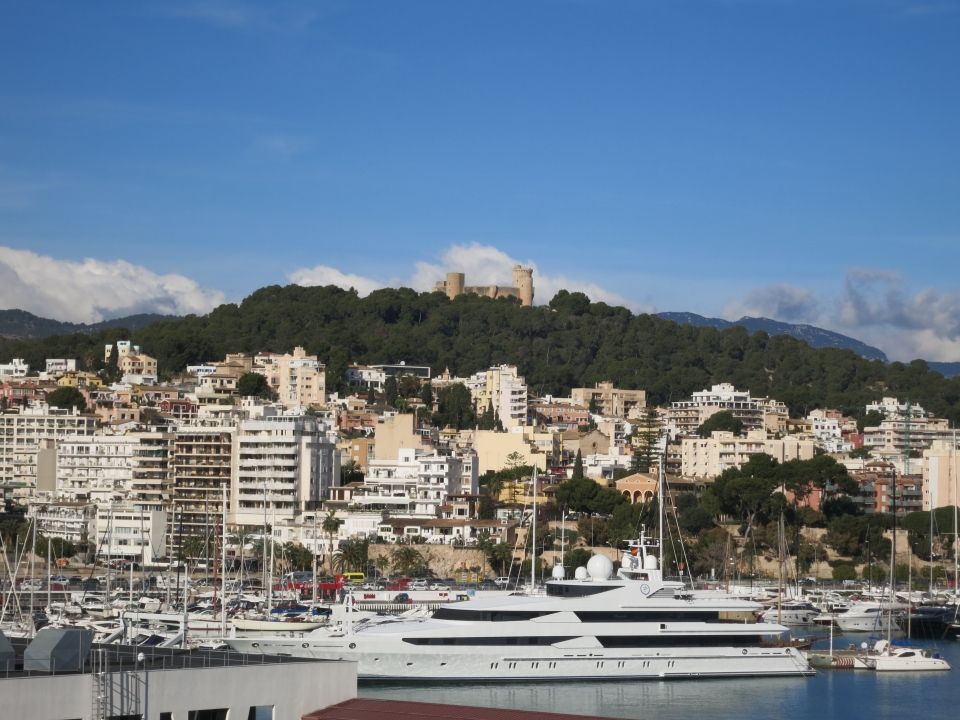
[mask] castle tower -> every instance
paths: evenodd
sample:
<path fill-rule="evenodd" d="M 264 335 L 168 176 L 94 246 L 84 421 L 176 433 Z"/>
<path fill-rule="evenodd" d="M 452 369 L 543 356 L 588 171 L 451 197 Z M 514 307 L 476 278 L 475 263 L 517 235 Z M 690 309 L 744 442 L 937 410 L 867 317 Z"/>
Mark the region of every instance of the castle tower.
<path fill-rule="evenodd" d="M 465 277 L 464 273 L 449 272 L 446 276 L 446 286 L 445 288 L 447 296 L 451 300 L 464 293 Z"/>
<path fill-rule="evenodd" d="M 513 286 L 517 288 L 520 301 L 522 306 L 532 306 L 533 302 L 534 292 L 532 276 L 533 268 L 525 268 L 518 264 L 513 266 L 512 270 L 513 282 Z"/>

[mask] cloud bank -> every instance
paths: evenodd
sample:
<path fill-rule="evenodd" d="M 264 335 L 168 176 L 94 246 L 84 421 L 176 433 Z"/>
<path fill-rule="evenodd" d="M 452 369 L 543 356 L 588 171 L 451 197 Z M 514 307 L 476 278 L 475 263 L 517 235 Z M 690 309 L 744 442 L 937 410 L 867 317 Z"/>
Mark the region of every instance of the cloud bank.
<path fill-rule="evenodd" d="M 64 321 L 89 323 L 136 313 L 186 314 L 207 312 L 226 300 L 222 292 L 201 287 L 194 280 L 178 274 L 159 275 L 143 267 L 123 260 L 105 261 L 86 259 L 80 262 L 56 259 L 29 251 L 0 246 L 0 308 L 16 308 L 26 310 L 40 316 Z"/>
<path fill-rule="evenodd" d="M 832 298 L 819 299 L 808 289 L 785 285 L 775 285 L 758 288 L 724 307 L 724 317 L 733 320 L 745 315 L 767 317 L 787 322 L 808 323 L 839 332 L 880 348 L 892 359 L 904 361 L 920 358 L 937 361 L 960 361 L 960 293 L 944 293 L 931 288 L 912 291 L 902 274 L 886 270 L 856 268 L 848 271 L 841 290 Z"/>

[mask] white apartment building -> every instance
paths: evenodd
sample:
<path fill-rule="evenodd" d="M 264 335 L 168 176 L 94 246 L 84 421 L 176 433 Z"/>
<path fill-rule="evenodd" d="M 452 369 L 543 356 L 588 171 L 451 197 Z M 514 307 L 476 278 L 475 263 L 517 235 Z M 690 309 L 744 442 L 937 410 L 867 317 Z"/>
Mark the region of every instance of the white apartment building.
<path fill-rule="evenodd" d="M 101 505 L 117 502 L 128 502 L 137 508 L 160 511 L 168 508 L 172 498 L 173 474 L 171 461 L 174 434 L 169 432 L 134 432 L 123 435 L 102 435 L 69 437 L 57 443 L 56 492 L 58 497 L 91 502 Z"/>
<path fill-rule="evenodd" d="M 76 372 L 76 359 L 53 359 L 47 358 L 45 361 L 45 373 L 51 377 L 58 377 L 68 372 Z"/>
<path fill-rule="evenodd" d="M 462 460 L 457 456 L 445 456 L 437 454 L 419 454 L 412 448 L 401 448 L 397 460 L 370 460 L 362 491 L 355 489 L 351 501 L 352 505 L 367 511 L 384 511 L 399 515 L 409 516 L 440 517 L 440 507 L 446 500 L 448 495 L 460 493 L 463 479 Z"/>
<path fill-rule="evenodd" d="M 386 373 L 382 368 L 378 368 L 361 365 L 352 365 L 347 368 L 345 375 L 348 384 L 355 386 L 362 386 L 382 391 L 386 381 Z"/>
<path fill-rule="evenodd" d="M 96 528 L 96 505 L 82 501 L 39 499 L 32 499 L 27 510 L 27 516 L 35 519 L 37 523 L 37 531 L 46 537 L 59 539 L 77 545 L 94 541 Z"/>
<path fill-rule="evenodd" d="M 741 467 L 755 454 L 767 454 L 782 463 L 797 459 L 808 460 L 814 458 L 814 440 L 795 436 L 787 436 L 783 438 L 770 438 L 764 430 L 755 430 L 747 432 L 746 437 L 735 436 L 732 432 L 718 431 L 713 432 L 710 438 L 691 437 L 681 439 L 681 475 L 686 478 L 715 478 L 728 469 Z"/>
<path fill-rule="evenodd" d="M 25 377 L 30 374 L 30 365 L 21 358 L 14 358 L 10 362 L 0 366 L 0 380 L 12 380 Z"/>
<path fill-rule="evenodd" d="M 838 417 L 828 415 L 822 410 L 814 410 L 807 416 L 807 420 L 810 425 L 810 430 L 818 447 L 828 453 L 847 452 L 852 448 L 852 444 L 843 440 L 842 429 Z"/>
<path fill-rule="evenodd" d="M 752 398 L 749 391 L 738 391 L 730 383 L 722 383 L 702 391 L 693 393 L 690 400 L 678 401 L 672 403 L 666 417 L 666 424 L 672 436 L 694 434 L 699 426 L 708 418 L 717 412 L 728 411 L 743 424 L 745 431 L 761 429 L 773 432 L 780 432 L 785 430 L 788 413 L 786 405 L 782 402 L 766 398 Z"/>
<path fill-rule="evenodd" d="M 883 397 L 880 402 L 872 403 L 865 406 L 865 412 L 876 412 L 888 419 L 903 419 L 909 416 L 915 418 L 927 417 L 927 413 L 920 405 L 913 403 L 900 403 L 897 398 L 891 397 Z"/>
<path fill-rule="evenodd" d="M 528 401 L 527 388 L 524 378 L 518 375 L 516 366 L 501 365 L 475 374 L 464 380 L 465 386 L 470 390 L 475 410 L 478 414 L 485 412 L 491 406 L 505 429 L 525 426 L 527 421 Z"/>
<path fill-rule="evenodd" d="M 167 513 L 160 511 L 139 510 L 130 506 L 120 504 L 111 506 L 98 506 L 95 522 L 96 553 L 98 558 L 125 559 L 146 564 L 152 563 L 156 558 L 166 556 Z"/>
<path fill-rule="evenodd" d="M 236 468 L 230 501 L 230 524 L 260 527 L 265 519 L 269 522 L 292 520 L 319 504 L 332 486 L 339 484 L 340 456 L 336 449 L 336 436 L 326 425 L 310 415 L 266 415 L 261 418 L 240 421 L 236 438 Z"/>
<path fill-rule="evenodd" d="M 265 376 L 270 386 L 277 394 L 279 402 L 288 409 L 315 406 L 325 404 L 326 387 L 325 378 L 325 365 L 318 360 L 317 356 L 308 356 L 304 348 L 297 346 L 291 354 L 280 355 L 271 353 L 260 353 L 254 358 L 253 371 Z"/>
<path fill-rule="evenodd" d="M 5 498 L 24 500 L 34 494 L 40 475 L 49 475 L 51 486 L 54 478 L 55 451 L 52 444 L 69 436 L 93 436 L 96 423 L 96 417 L 57 408 L 52 408 L 43 403 L 12 412 L 0 414 L 0 484 Z M 46 446 L 44 451 L 40 450 L 42 445 Z"/>

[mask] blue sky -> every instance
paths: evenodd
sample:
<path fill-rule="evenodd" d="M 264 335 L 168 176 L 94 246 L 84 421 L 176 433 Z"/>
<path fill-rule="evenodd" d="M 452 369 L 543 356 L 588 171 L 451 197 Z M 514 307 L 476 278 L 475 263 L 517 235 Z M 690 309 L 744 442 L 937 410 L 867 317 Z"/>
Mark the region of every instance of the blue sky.
<path fill-rule="evenodd" d="M 538 302 L 564 286 L 639 310 L 684 310 L 733 318 L 748 314 L 819 324 L 871 342 L 898 359 L 960 360 L 960 296 L 955 279 L 960 250 L 960 2 L 927 0 L 576 0 L 487 2 L 232 2 L 173 0 L 158 2 L 7 2 L 0 30 L 0 307 L 19 307 L 60 319 L 89 321 L 134 311 L 199 312 L 268 284 L 337 282 L 362 290 L 401 284 L 425 289 L 447 269 L 466 271 L 469 281 L 506 283 L 513 261 L 534 264 Z"/>

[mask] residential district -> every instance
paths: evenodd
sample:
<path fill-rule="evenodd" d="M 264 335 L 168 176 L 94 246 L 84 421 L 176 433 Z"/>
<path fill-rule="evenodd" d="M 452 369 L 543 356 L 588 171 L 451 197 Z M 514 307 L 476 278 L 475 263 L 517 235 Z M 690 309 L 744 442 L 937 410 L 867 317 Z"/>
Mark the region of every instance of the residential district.
<path fill-rule="evenodd" d="M 164 375 L 146 349 L 121 340 L 104 348 L 104 363 L 114 374 L 78 371 L 75 359 L 52 358 L 38 371 L 18 359 L 0 366 L 0 482 L 8 511 L 25 511 L 42 537 L 61 540 L 89 562 L 124 561 L 151 566 L 185 557 L 204 568 L 215 556 L 209 539 L 225 516 L 228 564 L 244 560 L 267 531 L 276 543 L 326 558 L 349 540 L 365 539 L 373 543 L 475 546 L 481 541 L 512 545 L 526 533 L 524 507 L 535 499 L 549 507 L 561 482 L 577 475 L 618 491 L 629 503 L 644 503 L 656 496 L 658 464 L 664 461 L 672 492 L 703 489 L 722 473 L 763 452 L 782 463 L 828 453 L 844 465 L 860 489 L 851 498 L 865 513 L 906 512 L 956 505 L 955 437 L 946 420 L 931 417 L 922 407 L 884 396 L 864 408 L 859 420 L 825 408 L 791 418 L 784 403 L 721 383 L 661 407 L 649 407 L 644 390 L 618 388 L 608 382 L 571 390 L 569 397 L 535 397 L 514 366 L 500 365 L 463 378 L 402 362 L 347 368 L 343 393 L 330 393 L 324 361 L 298 346 L 287 353 L 234 354 Z M 444 424 L 440 399 L 451 387 L 459 390 L 475 418 L 468 428 Z M 530 473 L 480 488 L 483 476 L 512 468 L 538 469 L 536 491 Z M 829 488 L 819 487 L 796 499 L 816 510 Z M 733 426 L 703 433 L 711 416 L 725 417 Z M 66 395 L 78 400 L 67 407 L 54 406 Z"/>

